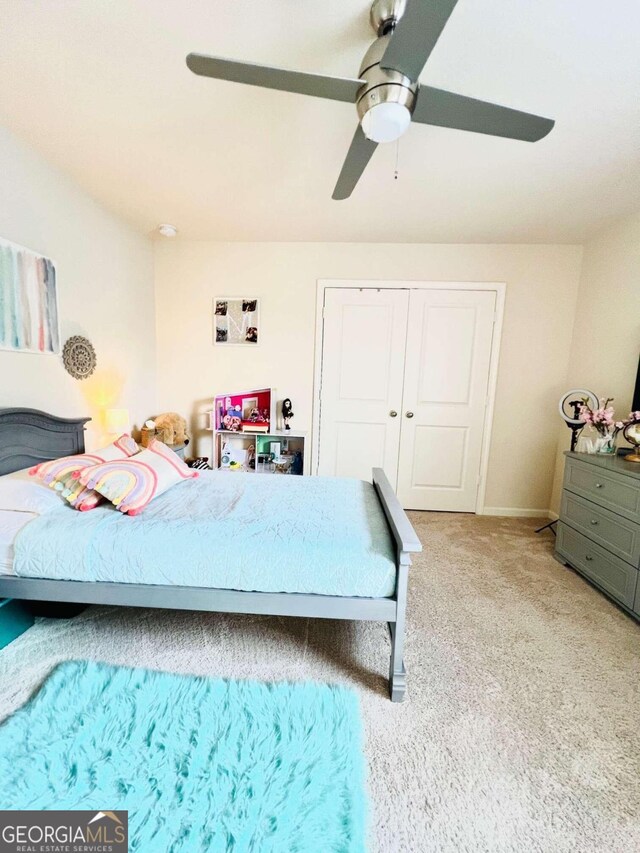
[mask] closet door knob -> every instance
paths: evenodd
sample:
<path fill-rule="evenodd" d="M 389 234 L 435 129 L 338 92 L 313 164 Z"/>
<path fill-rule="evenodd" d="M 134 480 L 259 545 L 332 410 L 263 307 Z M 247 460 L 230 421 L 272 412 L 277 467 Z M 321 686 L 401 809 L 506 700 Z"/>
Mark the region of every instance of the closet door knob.
<path fill-rule="evenodd" d="M 409 411 L 406 412 L 406 417 L 409 418 L 413 418 L 414 414 L 413 412 Z"/>
<path fill-rule="evenodd" d="M 397 417 L 397 411 L 393 410 L 392 409 L 389 413 L 390 417 L 394 418 Z"/>
<path fill-rule="evenodd" d="M 598 520 L 592 519 L 590 523 L 595 526 L 596 525 L 598 525 Z"/>
<path fill-rule="evenodd" d="M 595 483 L 595 487 L 599 489 L 603 487 L 601 483 Z"/>
<path fill-rule="evenodd" d="M 593 558 L 591 555 L 587 554 L 586 556 L 586 560 L 590 562 L 594 559 Z"/>

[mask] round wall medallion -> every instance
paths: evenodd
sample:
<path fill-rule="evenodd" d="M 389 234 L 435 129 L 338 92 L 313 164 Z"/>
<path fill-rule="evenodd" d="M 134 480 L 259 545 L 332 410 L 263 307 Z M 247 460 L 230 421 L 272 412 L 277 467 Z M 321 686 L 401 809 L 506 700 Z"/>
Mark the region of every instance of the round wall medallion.
<path fill-rule="evenodd" d="M 94 372 L 97 363 L 96 354 L 93 346 L 87 338 L 80 336 L 73 336 L 68 339 L 64 345 L 62 355 L 65 368 L 72 377 L 82 380 L 88 377 Z"/>

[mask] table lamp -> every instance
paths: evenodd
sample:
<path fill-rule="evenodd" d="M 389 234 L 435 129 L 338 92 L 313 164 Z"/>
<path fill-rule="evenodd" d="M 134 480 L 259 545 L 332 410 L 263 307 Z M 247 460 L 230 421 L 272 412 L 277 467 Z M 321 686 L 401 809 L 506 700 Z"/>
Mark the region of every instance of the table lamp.
<path fill-rule="evenodd" d="M 130 434 L 131 428 L 129 411 L 126 409 L 107 409 L 105 412 L 105 430 L 110 435 L 120 435 L 124 433 Z"/>

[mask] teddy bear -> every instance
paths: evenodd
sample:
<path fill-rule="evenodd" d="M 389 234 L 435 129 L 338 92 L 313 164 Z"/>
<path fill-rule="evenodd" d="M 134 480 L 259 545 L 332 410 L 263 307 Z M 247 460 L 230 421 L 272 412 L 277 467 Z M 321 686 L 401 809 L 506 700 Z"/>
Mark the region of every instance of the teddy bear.
<path fill-rule="evenodd" d="M 156 435 L 164 443 L 171 446 L 188 444 L 189 440 L 186 433 L 187 423 L 185 419 L 175 412 L 166 412 L 154 418 Z"/>

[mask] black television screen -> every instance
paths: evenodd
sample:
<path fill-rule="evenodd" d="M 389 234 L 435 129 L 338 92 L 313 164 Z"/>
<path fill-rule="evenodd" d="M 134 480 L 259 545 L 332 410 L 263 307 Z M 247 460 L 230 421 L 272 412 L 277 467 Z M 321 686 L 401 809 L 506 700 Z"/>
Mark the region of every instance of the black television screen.
<path fill-rule="evenodd" d="M 634 412 L 640 410 L 640 363 L 639 363 L 637 376 L 636 379 L 635 389 L 633 398 L 632 409 Z"/>

